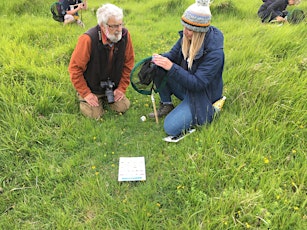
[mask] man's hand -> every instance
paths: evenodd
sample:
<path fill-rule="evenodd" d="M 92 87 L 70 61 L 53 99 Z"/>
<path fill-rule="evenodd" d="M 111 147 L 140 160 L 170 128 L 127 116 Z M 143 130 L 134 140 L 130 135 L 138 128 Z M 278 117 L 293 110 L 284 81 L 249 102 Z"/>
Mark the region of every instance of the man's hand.
<path fill-rule="evenodd" d="M 84 98 L 84 99 L 89 105 L 94 106 L 99 106 L 99 104 L 98 99 L 96 95 L 92 93 L 91 93 L 85 97 Z"/>
<path fill-rule="evenodd" d="M 124 93 L 117 89 L 115 89 L 114 92 L 114 101 L 119 101 L 123 99 L 124 95 Z"/>
<path fill-rule="evenodd" d="M 81 4 L 78 4 L 79 9 L 85 9 L 85 7 L 84 3 L 79 3 Z"/>

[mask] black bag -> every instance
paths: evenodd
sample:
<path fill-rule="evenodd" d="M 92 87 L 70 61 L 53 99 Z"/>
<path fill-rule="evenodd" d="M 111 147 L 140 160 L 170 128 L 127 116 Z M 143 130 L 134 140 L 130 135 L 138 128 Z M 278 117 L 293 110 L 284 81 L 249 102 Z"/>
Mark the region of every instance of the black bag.
<path fill-rule="evenodd" d="M 61 2 L 55 2 L 51 5 L 50 10 L 52 14 L 53 19 L 56 21 L 60 22 L 64 22 L 64 16 L 66 12 L 65 11 L 63 6 Z"/>
<path fill-rule="evenodd" d="M 167 81 L 167 71 L 160 67 L 156 65 L 152 62 L 152 57 L 147 57 L 136 63 L 132 70 L 130 74 L 130 81 L 133 88 L 138 92 L 145 95 L 151 95 L 152 91 L 157 92 L 159 92 L 165 85 Z M 162 82 L 159 83 L 159 85 L 156 85 L 155 78 L 158 77 L 162 78 Z"/>
<path fill-rule="evenodd" d="M 291 24 L 297 24 L 301 22 L 305 19 L 305 15 L 303 10 L 298 9 L 294 9 L 294 10 L 288 13 L 287 17 L 287 21 Z"/>
<path fill-rule="evenodd" d="M 155 76 L 156 76 L 158 67 L 150 60 L 148 60 L 144 62 L 138 74 L 140 84 L 147 85 L 148 85 L 153 81 Z"/>

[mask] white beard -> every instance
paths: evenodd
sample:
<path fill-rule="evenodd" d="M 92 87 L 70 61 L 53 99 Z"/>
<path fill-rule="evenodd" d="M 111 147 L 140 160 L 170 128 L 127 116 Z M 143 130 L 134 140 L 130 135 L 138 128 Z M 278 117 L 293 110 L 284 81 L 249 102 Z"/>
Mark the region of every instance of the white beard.
<path fill-rule="evenodd" d="M 115 32 L 112 36 L 109 32 L 107 28 L 106 33 L 106 35 L 109 40 L 114 43 L 117 43 L 120 39 L 121 41 L 122 36 L 122 32 L 121 31 L 119 32 Z"/>

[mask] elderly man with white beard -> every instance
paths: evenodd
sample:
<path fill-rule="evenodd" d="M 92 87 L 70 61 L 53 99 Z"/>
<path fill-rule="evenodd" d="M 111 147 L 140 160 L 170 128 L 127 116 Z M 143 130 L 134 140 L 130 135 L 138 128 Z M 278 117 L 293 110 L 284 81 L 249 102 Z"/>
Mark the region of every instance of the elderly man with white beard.
<path fill-rule="evenodd" d="M 126 90 L 130 83 L 130 74 L 134 65 L 134 52 L 131 37 L 129 31 L 124 26 L 122 9 L 112 4 L 104 4 L 96 11 L 97 17 L 98 25 L 90 29 L 79 37 L 76 47 L 72 54 L 68 69 L 70 74 L 70 78 L 73 85 L 76 90 L 80 105 L 80 112 L 87 117 L 98 119 L 104 114 L 104 107 L 109 104 L 109 108 L 119 113 L 123 113 L 128 110 L 130 106 L 130 102 L 125 95 Z"/>

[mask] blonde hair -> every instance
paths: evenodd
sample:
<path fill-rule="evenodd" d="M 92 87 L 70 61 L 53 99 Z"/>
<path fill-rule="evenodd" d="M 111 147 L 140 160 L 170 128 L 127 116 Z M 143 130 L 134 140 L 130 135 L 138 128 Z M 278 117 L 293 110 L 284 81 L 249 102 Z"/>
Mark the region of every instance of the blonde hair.
<path fill-rule="evenodd" d="M 188 68 L 191 69 L 193 62 L 194 59 L 196 55 L 199 51 L 204 41 L 204 38 L 206 34 L 205 32 L 197 32 L 193 31 L 193 35 L 191 40 L 189 40 L 184 34 L 182 41 L 182 52 L 185 60 L 187 60 L 188 64 Z"/>

